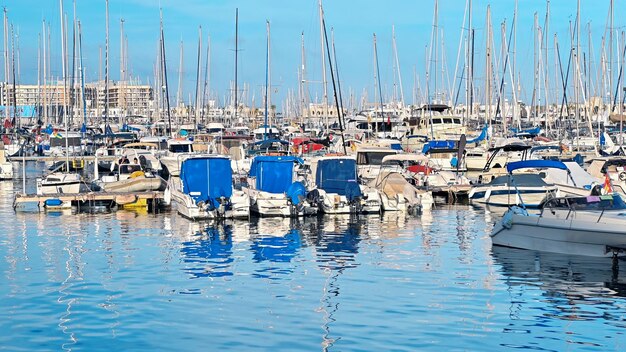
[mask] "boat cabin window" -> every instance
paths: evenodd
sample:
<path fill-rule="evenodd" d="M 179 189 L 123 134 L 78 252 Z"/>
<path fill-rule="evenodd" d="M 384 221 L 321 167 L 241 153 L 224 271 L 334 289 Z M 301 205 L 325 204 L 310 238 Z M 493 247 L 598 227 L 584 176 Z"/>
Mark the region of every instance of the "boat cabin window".
<path fill-rule="evenodd" d="M 191 145 L 189 144 L 173 144 L 169 146 L 169 151 L 173 153 L 190 153 L 191 151 Z"/>
<path fill-rule="evenodd" d="M 381 152 L 377 151 L 378 152 L 357 152 L 357 165 L 382 165 L 382 160 L 385 156 L 389 155 L 393 155 L 398 154 L 394 152 L 388 151 Z"/>
<path fill-rule="evenodd" d="M 441 124 L 442 122 L 441 118 L 433 118 L 432 121 L 433 124 Z"/>
<path fill-rule="evenodd" d="M 461 120 L 457 118 L 456 118 L 452 120 L 455 122 L 453 123 L 457 124 L 461 124 Z"/>
<path fill-rule="evenodd" d="M 544 206 L 544 208 L 561 208 L 577 210 L 626 210 L 626 204 L 620 195 L 604 195 L 602 196 L 572 197 L 551 199 Z"/>
<path fill-rule="evenodd" d="M 447 124 L 451 124 L 452 122 L 452 118 L 444 118 L 443 121 L 443 123 Z"/>

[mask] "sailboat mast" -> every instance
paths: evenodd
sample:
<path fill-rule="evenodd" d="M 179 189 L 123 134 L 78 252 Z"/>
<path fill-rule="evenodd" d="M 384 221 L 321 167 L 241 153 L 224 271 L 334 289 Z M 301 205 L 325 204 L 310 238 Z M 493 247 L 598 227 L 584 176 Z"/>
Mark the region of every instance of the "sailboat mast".
<path fill-rule="evenodd" d="M 268 19 L 266 22 L 266 34 L 267 38 L 266 47 L 266 65 L 265 86 L 264 119 L 264 140 L 267 140 L 268 136 L 268 123 L 269 115 L 268 110 L 271 91 L 270 80 L 270 23 Z"/>
<path fill-rule="evenodd" d="M 322 3 L 322 0 L 319 0 L 319 6 L 320 28 L 321 62 L 322 67 L 323 97 L 324 110 L 325 120 L 325 127 L 327 132 L 329 129 L 329 110 L 328 101 L 327 86 L 326 67 L 325 58 L 324 51 L 325 53 L 324 38 L 324 15 Z"/>
<path fill-rule="evenodd" d="M 234 76 L 235 74 L 234 91 L 234 120 L 238 122 L 238 8 L 236 8 L 236 12 L 235 33 L 235 69 Z M 231 123 L 232 125 L 232 120 Z"/>
<path fill-rule="evenodd" d="M 303 119 L 305 116 L 304 110 L 308 108 L 306 102 L 306 97 L 308 90 L 306 87 L 306 65 L 305 50 L 304 35 L 304 31 L 301 34 L 301 64 L 300 83 L 301 95 L 300 114 Z M 303 124 L 305 120 L 301 120 L 301 124 Z"/>
<path fill-rule="evenodd" d="M 199 110 L 200 96 L 199 98 L 200 91 L 200 85 L 201 67 L 202 61 L 201 63 L 202 45 L 202 28 L 200 25 L 199 27 L 198 48 L 197 52 L 196 85 L 195 99 L 194 108 L 194 128 L 198 129 L 197 128 L 199 117 L 200 108 Z"/>
<path fill-rule="evenodd" d="M 373 37 L 374 50 L 375 58 L 376 70 L 378 90 L 379 95 L 380 111 L 383 129 L 383 134 L 385 131 L 383 103 L 381 83 L 379 65 L 378 61 L 377 46 L 376 34 L 374 32 Z M 379 121 L 375 120 L 376 126 L 378 126 L 378 122 Z M 376 127 L 377 133 L 378 131 L 378 127 Z"/>
<path fill-rule="evenodd" d="M 9 74 L 9 53 L 8 42 L 9 44 L 8 35 L 8 21 L 7 10 L 5 6 L 3 10 L 4 16 L 3 20 L 4 38 L 4 61 L 5 65 L 4 70 L 4 75 L 6 84 L 4 89 L 7 100 L 9 96 L 8 91 L 8 85 L 10 81 Z M 10 120 L 10 117 L 8 105 L 8 101 L 4 102 L 5 108 L 5 118 L 7 121 Z"/>
<path fill-rule="evenodd" d="M 67 109 L 66 111 L 67 103 L 67 79 L 66 64 L 67 58 L 66 53 L 65 26 L 63 4 L 63 0 L 60 0 L 60 7 L 61 29 L 62 60 L 62 68 L 63 84 L 64 88 L 63 93 L 63 110 L 65 131 L 66 163 L 66 172 L 69 172 L 69 157 L 68 134 L 69 130 L 68 126 Z"/>
<path fill-rule="evenodd" d="M 109 46 L 109 0 L 106 0 L 106 12 L 105 16 L 106 20 L 105 29 L 105 72 L 104 93 L 105 97 L 104 116 L 104 122 L 105 136 L 107 133 L 108 127 L 109 107 Z"/>
<path fill-rule="evenodd" d="M 393 49 L 395 60 L 395 64 L 397 72 L 399 88 L 400 96 L 400 100 L 402 108 L 404 108 L 404 96 L 401 72 L 398 55 L 395 32 L 395 26 L 392 26 L 392 41 Z"/>
<path fill-rule="evenodd" d="M 161 50 L 161 57 L 163 81 L 162 83 L 165 88 L 165 98 L 164 96 L 166 110 L 168 119 L 168 130 L 169 136 L 172 136 L 173 132 L 171 122 L 171 110 L 169 98 L 169 87 L 167 75 L 167 71 L 166 56 L 164 35 L 163 20 L 162 14 L 161 12 L 160 24 L 161 36 L 160 40 Z"/>

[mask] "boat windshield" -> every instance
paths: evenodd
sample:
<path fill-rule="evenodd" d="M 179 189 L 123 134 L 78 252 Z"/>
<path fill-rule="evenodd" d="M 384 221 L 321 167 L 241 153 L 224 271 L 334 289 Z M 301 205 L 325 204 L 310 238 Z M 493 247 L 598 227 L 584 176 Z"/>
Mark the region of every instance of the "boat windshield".
<path fill-rule="evenodd" d="M 558 198 L 548 201 L 544 207 L 553 208 L 565 208 L 575 210 L 626 210 L 626 203 L 622 197 L 616 194 L 611 195 L 594 196 L 580 197 L 574 197 Z"/>

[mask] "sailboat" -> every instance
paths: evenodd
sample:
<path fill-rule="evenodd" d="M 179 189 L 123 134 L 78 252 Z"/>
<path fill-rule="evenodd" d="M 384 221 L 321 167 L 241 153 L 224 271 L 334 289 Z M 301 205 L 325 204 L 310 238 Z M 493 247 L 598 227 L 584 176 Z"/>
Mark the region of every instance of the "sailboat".
<path fill-rule="evenodd" d="M 65 151 L 66 157 L 65 168 L 65 172 L 58 171 L 58 169 L 47 175 L 42 178 L 37 178 L 37 195 L 54 194 L 74 194 L 78 193 L 85 188 L 80 175 L 76 173 L 69 173 L 69 145 L 68 138 L 65 138 Z M 68 107 L 67 100 L 67 63 L 66 56 L 67 49 L 66 44 L 66 34 L 65 22 L 61 20 L 62 48 L 63 57 L 62 64 L 62 69 L 64 81 L 64 107 Z M 69 131 L 68 120 L 68 113 L 64 109 L 64 116 L 65 132 Z M 107 28 L 107 51 L 108 49 L 108 0 L 106 4 Z M 60 8 L 61 18 L 64 18 L 63 4 L 63 0 L 60 0 Z"/>

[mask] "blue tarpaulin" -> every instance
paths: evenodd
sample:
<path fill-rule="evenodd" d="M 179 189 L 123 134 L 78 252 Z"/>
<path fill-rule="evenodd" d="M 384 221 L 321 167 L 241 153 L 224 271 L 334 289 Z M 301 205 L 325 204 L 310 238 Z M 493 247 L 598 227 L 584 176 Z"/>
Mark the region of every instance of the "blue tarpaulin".
<path fill-rule="evenodd" d="M 346 195 L 347 190 L 352 188 L 347 186 L 347 182 L 357 182 L 357 171 L 356 160 L 352 159 L 343 158 L 341 159 L 322 159 L 318 161 L 316 176 L 316 183 L 317 187 L 329 193 L 336 193 L 340 195 Z"/>
<path fill-rule="evenodd" d="M 183 192 L 190 195 L 197 202 L 202 201 L 211 203 L 215 207 L 220 206 L 217 200 L 221 197 L 230 198 L 232 195 L 232 171 L 229 158 L 211 157 L 195 157 L 184 160 L 181 166 L 180 177 L 183 187 Z"/>
<path fill-rule="evenodd" d="M 293 167 L 295 162 L 303 163 L 302 159 L 291 156 L 258 156 L 253 159 L 249 175 L 256 178 L 256 189 L 271 193 L 286 193 L 293 182 Z"/>
<path fill-rule="evenodd" d="M 433 141 L 428 141 L 423 147 L 422 153 L 425 154 L 429 153 L 432 150 L 449 150 L 456 149 L 456 141 L 446 140 L 431 140 Z"/>
<path fill-rule="evenodd" d="M 509 162 L 506 166 L 508 172 L 510 173 L 515 170 L 523 168 L 554 168 L 558 169 L 567 170 L 567 166 L 563 162 L 552 160 L 524 160 L 526 161 Z"/>

